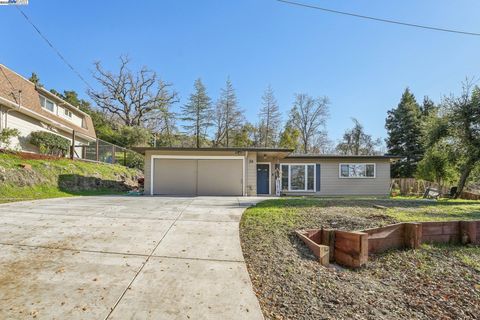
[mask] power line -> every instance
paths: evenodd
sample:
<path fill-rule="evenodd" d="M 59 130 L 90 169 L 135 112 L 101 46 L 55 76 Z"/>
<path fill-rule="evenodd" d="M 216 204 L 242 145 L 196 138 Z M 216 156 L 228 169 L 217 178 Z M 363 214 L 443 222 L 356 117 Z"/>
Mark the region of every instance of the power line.
<path fill-rule="evenodd" d="M 13 91 L 11 93 L 16 103 L 17 102 L 18 104 L 18 101 L 16 95 L 14 94 L 15 90 L 16 92 L 17 90 L 10 80 L 6 73 L 5 72 L 2 66 L 3 65 L 0 65 L 0 69 L 3 75 L 8 82 L 12 88 Z"/>
<path fill-rule="evenodd" d="M 74 72 L 77 76 L 89 89 L 93 90 L 93 88 L 77 70 L 71 65 L 61 53 L 48 39 L 39 29 L 30 19 L 25 13 L 24 11 L 17 6 L 15 6 L 19 12 L 26 20 L 35 30 L 40 36 L 51 48 L 64 63 Z"/>
<path fill-rule="evenodd" d="M 476 36 L 480 36 L 480 33 L 471 32 L 459 30 L 449 29 L 430 26 L 410 23 L 399 21 L 369 16 L 362 15 L 354 13 L 335 10 L 321 7 L 302 3 L 292 1 L 284 0 L 276 0 L 276 1 L 290 5 L 302 7 L 319 10 L 330 13 L 354 17 L 364 19 L 393 24 L 411 27 L 426 29 L 436 31 L 452 33 L 465 35 Z"/>

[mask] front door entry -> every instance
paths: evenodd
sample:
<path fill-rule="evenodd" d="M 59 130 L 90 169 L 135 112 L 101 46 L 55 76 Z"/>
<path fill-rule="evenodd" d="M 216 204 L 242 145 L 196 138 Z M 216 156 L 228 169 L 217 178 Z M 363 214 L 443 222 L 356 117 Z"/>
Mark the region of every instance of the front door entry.
<path fill-rule="evenodd" d="M 269 183 L 270 183 L 269 179 L 270 173 L 269 164 L 257 164 L 257 194 L 269 194 Z"/>

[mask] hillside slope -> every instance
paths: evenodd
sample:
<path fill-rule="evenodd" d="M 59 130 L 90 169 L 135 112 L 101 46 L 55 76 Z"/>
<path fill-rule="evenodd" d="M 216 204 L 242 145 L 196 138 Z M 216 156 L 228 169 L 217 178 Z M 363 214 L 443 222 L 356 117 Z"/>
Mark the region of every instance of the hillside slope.
<path fill-rule="evenodd" d="M 35 156 L 23 154 L 12 154 L 0 153 L 0 202 L 80 195 L 111 194 L 125 192 L 138 187 L 138 179 L 144 176 L 140 170 L 127 168 L 122 166 L 99 163 L 92 163 L 62 158 L 50 158 L 30 159 Z"/>

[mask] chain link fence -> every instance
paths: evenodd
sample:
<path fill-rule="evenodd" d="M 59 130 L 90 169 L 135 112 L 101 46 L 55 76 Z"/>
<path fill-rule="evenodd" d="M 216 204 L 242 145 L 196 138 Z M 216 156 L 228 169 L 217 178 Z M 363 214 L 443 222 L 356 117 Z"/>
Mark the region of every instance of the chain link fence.
<path fill-rule="evenodd" d="M 118 164 L 133 168 L 143 169 L 144 161 L 142 155 L 134 151 L 113 144 L 99 139 L 95 140 L 86 145 L 75 146 L 77 148 L 81 148 L 81 153 L 76 152 L 76 156 L 85 160 L 114 164 Z"/>

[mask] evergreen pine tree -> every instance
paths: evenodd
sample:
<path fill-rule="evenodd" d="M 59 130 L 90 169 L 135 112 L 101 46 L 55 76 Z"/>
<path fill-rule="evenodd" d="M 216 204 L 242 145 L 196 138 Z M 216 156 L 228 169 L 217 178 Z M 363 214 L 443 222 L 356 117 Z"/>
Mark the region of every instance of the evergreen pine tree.
<path fill-rule="evenodd" d="M 208 128 L 212 126 L 211 117 L 211 98 L 207 95 L 205 87 L 201 81 L 201 79 L 197 79 L 194 84 L 195 92 L 190 95 L 189 102 L 182 107 L 182 120 L 186 122 L 183 126 L 186 131 L 194 136 L 196 148 L 200 148 L 202 143 L 206 138 Z"/>
<path fill-rule="evenodd" d="M 35 84 L 35 85 L 39 87 L 43 87 L 43 86 L 40 81 L 40 79 L 36 73 L 34 72 L 32 72 L 31 76 L 28 80 Z"/>
<path fill-rule="evenodd" d="M 421 106 L 421 110 L 422 116 L 427 117 L 428 117 L 438 110 L 438 108 L 432 100 L 427 96 L 425 96 L 423 101 L 423 105 Z"/>
<path fill-rule="evenodd" d="M 279 107 L 272 88 L 269 85 L 262 97 L 262 107 L 259 112 L 260 124 L 259 128 L 260 130 L 260 142 L 262 146 L 267 147 L 271 147 L 276 146 L 279 127 L 280 126 L 281 116 L 279 109 Z"/>
<path fill-rule="evenodd" d="M 295 128 L 290 124 L 292 123 L 287 122 L 284 129 L 280 135 L 279 143 L 279 147 L 282 148 L 292 149 L 296 152 L 299 151 L 300 145 L 300 132 Z"/>
<path fill-rule="evenodd" d="M 392 177 L 413 177 L 415 173 L 417 164 L 422 158 L 424 152 L 422 144 L 422 115 L 421 110 L 413 94 L 406 88 L 396 109 L 388 110 L 388 114 L 385 126 L 389 135 L 386 141 L 389 154 L 396 155 L 404 157 L 392 166 Z"/>
<path fill-rule="evenodd" d="M 215 118 L 215 123 L 217 127 L 217 131 L 215 139 L 215 145 L 222 145 L 228 148 L 235 132 L 241 127 L 244 120 L 243 111 L 239 108 L 234 88 L 229 78 L 228 77 L 225 88 L 221 90 L 221 94 L 216 106 Z"/>

